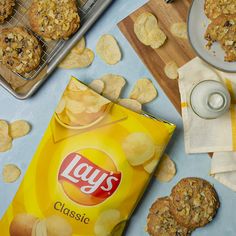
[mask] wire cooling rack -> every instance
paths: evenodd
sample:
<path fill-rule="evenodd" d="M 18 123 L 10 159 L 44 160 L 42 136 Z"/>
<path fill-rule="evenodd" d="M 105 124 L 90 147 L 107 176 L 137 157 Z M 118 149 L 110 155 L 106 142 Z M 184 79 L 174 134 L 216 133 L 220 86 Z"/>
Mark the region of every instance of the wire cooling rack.
<path fill-rule="evenodd" d="M 17 0 L 14 8 L 14 12 L 7 22 L 5 24 L 1 25 L 0 26 L 0 30 L 7 27 L 23 26 L 33 33 L 40 43 L 42 48 L 42 53 L 40 65 L 34 70 L 29 73 L 23 75 L 17 74 L 19 73 L 14 72 L 16 75 L 22 79 L 29 80 L 31 80 L 37 77 L 37 76 L 54 57 L 57 53 L 64 45 L 66 41 L 65 40 L 53 41 L 46 41 L 41 38 L 41 37 L 34 33 L 30 30 L 30 26 L 28 20 L 27 13 L 30 6 L 32 2 L 32 0 Z M 79 13 L 81 20 L 81 24 L 83 24 L 83 20 L 92 8 L 94 4 L 95 4 L 97 0 L 78 0 Z"/>

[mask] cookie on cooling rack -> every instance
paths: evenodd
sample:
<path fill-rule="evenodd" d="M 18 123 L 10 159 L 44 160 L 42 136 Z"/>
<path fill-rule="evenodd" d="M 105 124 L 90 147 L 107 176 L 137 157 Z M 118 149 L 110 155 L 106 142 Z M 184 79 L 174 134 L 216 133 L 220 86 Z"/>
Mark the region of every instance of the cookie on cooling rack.
<path fill-rule="evenodd" d="M 30 72 L 36 68 L 37 68 L 40 62 L 41 54 L 41 48 L 39 43 L 37 39 L 29 32 L 23 27 L 14 27 L 10 28 L 6 28 L 0 31 L 0 62 L 5 65 L 10 69 L 15 72 L 24 75 Z"/>
<path fill-rule="evenodd" d="M 218 42 L 219 42 L 221 46 L 224 50 L 226 54 L 225 59 L 225 61 L 232 62 L 232 61 L 236 61 L 236 14 L 233 14 L 229 15 L 221 15 L 219 16 L 210 23 L 205 34 L 205 38 L 208 42 L 207 46 L 210 48 L 213 43 L 217 41 Z"/>
<path fill-rule="evenodd" d="M 150 235 L 155 236 L 166 236 L 166 235 L 170 236 L 174 236 L 178 235 L 181 236 L 185 236 L 190 235 L 190 231 L 185 227 L 178 224 L 171 214 L 170 211 L 170 201 L 168 197 L 164 197 L 156 200 L 152 205 L 149 211 L 149 213 L 147 219 L 147 231 Z"/>
<path fill-rule="evenodd" d="M 33 31 L 42 37 L 46 40 L 51 40 L 68 39 L 72 34 L 76 32 L 80 25 L 80 19 L 77 6 L 76 0 L 34 0 L 29 10 L 28 16 L 31 27 Z"/>
<path fill-rule="evenodd" d="M 0 0 L 0 24 L 4 23 L 7 18 L 11 15 L 12 15 L 13 11 L 13 8 L 15 4 L 15 0 Z"/>
<path fill-rule="evenodd" d="M 215 215 L 220 205 L 217 193 L 211 184 L 205 180 L 198 178 L 189 177 L 191 178 L 185 178 L 178 182 L 176 186 L 172 190 L 170 197 L 170 211 L 173 216 L 178 223 L 182 225 L 191 230 L 201 227 L 205 225 L 211 221 Z"/>
<path fill-rule="evenodd" d="M 209 19 L 213 20 L 219 16 L 219 15 L 226 14 L 235 14 L 236 12 L 236 1 L 234 0 L 205 0 L 204 10 L 206 15 Z"/>

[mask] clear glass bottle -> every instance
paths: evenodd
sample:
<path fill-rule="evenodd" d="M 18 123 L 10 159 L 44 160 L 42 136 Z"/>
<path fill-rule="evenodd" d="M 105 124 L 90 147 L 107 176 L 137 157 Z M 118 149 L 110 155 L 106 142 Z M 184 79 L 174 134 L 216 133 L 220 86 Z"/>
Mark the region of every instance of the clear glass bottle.
<path fill-rule="evenodd" d="M 214 119 L 219 117 L 226 113 L 229 109 L 230 108 L 231 98 L 229 92 L 225 86 L 224 85 L 224 84 L 218 81 L 210 80 L 206 80 L 197 84 L 192 90 L 190 96 L 190 104 L 193 111 L 200 117 L 204 119 Z"/>

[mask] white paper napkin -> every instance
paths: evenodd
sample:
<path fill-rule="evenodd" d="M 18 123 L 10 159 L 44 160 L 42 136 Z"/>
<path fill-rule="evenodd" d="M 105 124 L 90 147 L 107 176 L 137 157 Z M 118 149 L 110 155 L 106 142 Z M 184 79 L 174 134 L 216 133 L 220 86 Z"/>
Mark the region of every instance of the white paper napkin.
<path fill-rule="evenodd" d="M 233 190 L 236 191 L 236 152 L 216 152 L 218 153 L 214 153 L 213 158 L 212 156 L 211 169 L 210 174 L 217 180 L 221 183 Z"/>
<path fill-rule="evenodd" d="M 195 58 L 178 70 L 179 74 L 179 86 L 181 98 L 182 115 L 184 127 L 185 148 L 187 153 L 200 153 L 217 152 L 236 151 L 236 108 L 235 104 L 236 86 L 236 74 L 228 74 L 217 70 L 211 67 L 199 58 Z M 232 100 L 232 104 L 229 112 L 216 119 L 208 120 L 202 119 L 193 112 L 189 104 L 189 98 L 192 88 L 202 80 L 215 80 L 224 82 L 231 94 Z"/>

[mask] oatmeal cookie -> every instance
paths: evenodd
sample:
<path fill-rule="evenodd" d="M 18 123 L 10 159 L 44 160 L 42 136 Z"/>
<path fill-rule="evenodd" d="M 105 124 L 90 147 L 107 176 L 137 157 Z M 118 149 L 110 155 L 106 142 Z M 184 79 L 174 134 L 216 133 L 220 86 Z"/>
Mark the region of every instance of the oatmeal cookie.
<path fill-rule="evenodd" d="M 219 202 L 218 196 L 215 190 L 211 184 L 205 180 L 198 178 L 189 177 L 191 178 L 185 178 L 180 181 L 172 190 L 170 197 L 170 211 L 173 216 L 178 223 L 192 230 L 205 225 L 211 221 L 215 215 L 220 205 Z"/>
<path fill-rule="evenodd" d="M 29 20 L 32 30 L 42 37 L 46 40 L 51 40 L 68 39 L 72 34 L 76 32 L 80 25 L 80 18 L 78 14 L 77 3 L 76 5 L 76 0 L 34 0 L 29 10 L 28 16 Z"/>
<path fill-rule="evenodd" d="M 13 11 L 13 8 L 15 4 L 15 0 L 0 0 L 0 24 L 5 22 L 6 19 L 11 15 L 12 15 Z"/>
<path fill-rule="evenodd" d="M 215 42 L 219 42 L 224 50 L 226 54 L 225 57 L 225 61 L 232 62 L 232 61 L 236 61 L 236 14 L 232 14 L 234 15 L 221 15 L 219 16 L 214 20 L 212 22 L 208 27 L 205 34 L 205 38 L 208 42 L 207 47 L 211 48 L 211 45 Z"/>
<path fill-rule="evenodd" d="M 219 15 L 226 14 L 236 14 L 236 1 L 234 0 L 205 0 L 204 10 L 206 15 L 209 19 L 213 20 L 219 16 Z"/>
<path fill-rule="evenodd" d="M 164 197 L 158 199 L 154 202 L 149 211 L 149 214 L 147 218 L 147 231 L 150 235 L 155 236 L 166 236 L 166 235 L 170 236 L 174 236 L 178 235 L 181 236 L 185 236 L 190 235 L 190 233 L 188 229 L 183 226 L 179 225 L 174 219 L 170 213 L 169 206 L 170 201 L 168 197 Z"/>
<path fill-rule="evenodd" d="M 23 27 L 14 27 L 12 28 L 7 28 L 3 29 L 0 33 L 0 62 L 6 66 L 13 71 L 22 75 L 29 72 L 38 67 L 40 62 L 41 52 L 41 48 L 37 39 Z"/>

